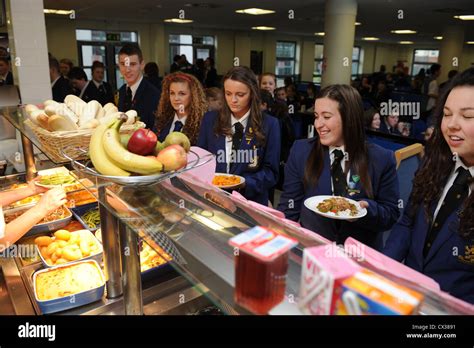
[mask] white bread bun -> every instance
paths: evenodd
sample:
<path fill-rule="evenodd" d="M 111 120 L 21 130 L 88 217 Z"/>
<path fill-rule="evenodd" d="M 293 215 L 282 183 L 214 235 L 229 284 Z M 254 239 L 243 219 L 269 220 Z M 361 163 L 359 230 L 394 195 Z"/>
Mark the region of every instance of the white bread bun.
<path fill-rule="evenodd" d="M 90 121 L 94 119 L 95 119 L 96 115 L 99 111 L 101 107 L 100 103 L 99 103 L 95 100 L 91 100 L 90 102 L 86 104 L 86 106 L 83 111 L 82 115 L 79 116 L 79 120 L 78 124 L 80 128 L 82 128 Z"/>
<path fill-rule="evenodd" d="M 107 113 L 109 109 L 114 108 L 116 108 L 115 104 L 111 103 L 107 103 L 107 104 L 103 106 L 103 108 L 105 112 L 106 113 Z"/>
<path fill-rule="evenodd" d="M 80 129 L 91 129 L 95 128 L 99 125 L 99 121 L 96 119 L 92 119 L 94 120 L 91 120 L 84 125 L 85 126 L 80 127 Z"/>
<path fill-rule="evenodd" d="M 106 113 L 105 112 L 104 108 L 102 107 L 101 107 L 96 115 L 96 119 L 99 120 L 104 117 Z"/>
<path fill-rule="evenodd" d="M 136 111 L 134 110 L 130 110 L 125 113 L 126 114 L 128 118 L 126 122 L 124 123 L 127 125 L 131 125 L 135 123 L 137 119 L 138 115 Z"/>
<path fill-rule="evenodd" d="M 45 107 L 49 105 L 58 105 L 59 103 L 53 100 L 47 100 L 43 103 Z"/>
<path fill-rule="evenodd" d="M 110 121 L 115 119 L 115 120 L 119 119 L 122 113 L 120 112 L 116 112 L 114 113 L 108 113 L 102 118 L 99 121 L 100 124 L 104 124 L 109 122 Z"/>
<path fill-rule="evenodd" d="M 34 123 L 38 125 L 43 126 L 39 123 L 38 118 L 41 115 L 46 115 L 44 111 L 45 110 L 40 110 L 36 109 L 38 110 L 34 110 L 29 113 L 29 117 L 32 121 Z"/>
<path fill-rule="evenodd" d="M 61 115 L 54 115 L 48 118 L 48 126 L 51 131 L 69 131 L 76 130 L 78 129 L 77 125 L 68 118 Z"/>
<path fill-rule="evenodd" d="M 71 122 L 77 125 L 79 119 L 77 115 L 70 109 L 68 108 L 66 104 L 62 103 L 58 105 L 58 106 L 56 109 L 56 115 L 59 115 L 69 119 Z"/>
<path fill-rule="evenodd" d="M 56 114 L 56 109 L 58 108 L 59 104 L 50 104 L 46 106 L 45 107 L 44 112 L 49 116 Z"/>
<path fill-rule="evenodd" d="M 25 110 L 28 115 L 30 115 L 32 111 L 36 110 L 40 110 L 39 109 L 36 105 L 30 104 L 29 104 L 25 106 Z"/>

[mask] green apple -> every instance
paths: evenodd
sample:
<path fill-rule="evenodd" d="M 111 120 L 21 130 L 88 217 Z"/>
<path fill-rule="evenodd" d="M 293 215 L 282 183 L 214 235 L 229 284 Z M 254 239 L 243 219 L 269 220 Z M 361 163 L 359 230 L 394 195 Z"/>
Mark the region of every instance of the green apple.
<path fill-rule="evenodd" d="M 170 132 L 165 139 L 164 144 L 165 148 L 171 145 L 179 145 L 183 147 L 186 152 L 189 152 L 191 146 L 189 138 L 183 133 L 179 132 Z"/>

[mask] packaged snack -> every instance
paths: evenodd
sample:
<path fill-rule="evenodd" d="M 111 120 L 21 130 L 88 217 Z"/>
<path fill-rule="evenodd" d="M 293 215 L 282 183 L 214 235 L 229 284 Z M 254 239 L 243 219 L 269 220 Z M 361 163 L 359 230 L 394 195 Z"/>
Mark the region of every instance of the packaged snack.
<path fill-rule="evenodd" d="M 288 251 L 298 244 L 296 240 L 279 234 L 275 232 L 261 227 L 257 226 L 230 239 L 229 244 L 237 248 L 235 255 L 235 301 L 243 307 L 257 314 L 267 314 L 270 309 L 281 302 L 284 298 L 286 286 L 286 279 L 288 267 Z"/>
<path fill-rule="evenodd" d="M 337 314 L 360 314 L 364 315 L 368 314 L 393 315 L 405 315 L 416 314 L 424 298 L 422 294 L 403 286 L 389 280 L 368 270 L 364 269 L 355 274 L 342 282 L 342 292 L 337 304 Z"/>
<path fill-rule="evenodd" d="M 328 244 L 304 249 L 302 268 L 302 273 L 298 305 L 301 311 L 306 314 L 317 315 L 327 315 L 334 314 L 336 307 L 336 301 L 340 294 L 342 281 L 346 279 L 362 269 L 360 266 L 353 261 L 338 247 L 334 244 Z"/>

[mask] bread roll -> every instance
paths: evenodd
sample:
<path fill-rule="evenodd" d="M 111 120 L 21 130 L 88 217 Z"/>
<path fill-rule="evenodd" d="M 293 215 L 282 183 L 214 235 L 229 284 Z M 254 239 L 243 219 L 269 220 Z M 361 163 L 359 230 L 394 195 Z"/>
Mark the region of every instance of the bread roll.
<path fill-rule="evenodd" d="M 105 116 L 105 109 L 104 111 L 103 107 L 101 107 L 96 115 L 96 119 L 99 120 Z"/>
<path fill-rule="evenodd" d="M 99 102 L 95 100 L 91 100 L 84 109 L 83 113 L 82 114 L 79 118 L 79 128 L 83 128 L 86 124 L 95 119 L 97 114 L 102 107 Z"/>
<path fill-rule="evenodd" d="M 41 126 L 37 119 L 39 115 L 45 115 L 46 117 L 44 110 L 33 110 L 28 116 L 31 121 L 36 124 Z"/>
<path fill-rule="evenodd" d="M 42 127 L 47 130 L 51 130 L 50 129 L 48 124 L 49 118 L 46 114 L 42 113 L 36 117 L 36 122 Z"/>
<path fill-rule="evenodd" d="M 118 119 L 121 115 L 123 113 L 119 112 L 114 112 L 116 113 L 108 113 L 102 118 L 99 121 L 100 124 L 104 124 L 107 123 L 113 119 Z"/>
<path fill-rule="evenodd" d="M 51 131 L 69 131 L 76 130 L 78 129 L 77 125 L 68 118 L 61 115 L 54 115 L 48 118 L 48 126 Z"/>
<path fill-rule="evenodd" d="M 50 104 L 46 106 L 44 112 L 45 110 L 46 115 L 51 116 L 55 114 L 56 114 L 56 110 L 59 104 Z"/>
<path fill-rule="evenodd" d="M 43 103 L 45 107 L 49 105 L 58 105 L 59 103 L 53 100 L 47 100 Z"/>
<path fill-rule="evenodd" d="M 39 109 L 36 105 L 30 104 L 29 104 L 25 106 L 25 110 L 28 115 L 30 115 L 32 111 L 39 110 Z"/>
<path fill-rule="evenodd" d="M 115 104 L 111 103 L 107 103 L 107 104 L 103 106 L 103 108 L 105 112 L 106 113 L 107 113 L 109 109 L 114 108 L 116 108 Z"/>
<path fill-rule="evenodd" d="M 68 108 L 66 104 L 62 103 L 58 105 L 58 106 L 56 109 L 56 115 L 59 115 L 64 117 L 68 119 L 73 123 L 77 125 L 79 119 L 77 115 L 70 109 Z"/>

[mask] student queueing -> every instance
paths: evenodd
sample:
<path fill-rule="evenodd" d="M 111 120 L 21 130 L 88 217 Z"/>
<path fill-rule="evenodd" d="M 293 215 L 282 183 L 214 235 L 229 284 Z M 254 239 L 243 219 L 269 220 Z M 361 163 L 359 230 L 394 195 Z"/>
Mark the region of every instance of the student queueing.
<path fill-rule="evenodd" d="M 333 85 L 325 88 L 320 92 L 315 101 L 315 118 L 314 125 L 318 135 L 314 138 L 295 141 L 291 150 L 285 169 L 285 178 L 282 195 L 278 209 L 284 212 L 286 217 L 295 221 L 299 220 L 302 226 L 314 231 L 327 238 L 341 244 L 350 236 L 370 246 L 374 246 L 378 234 L 389 229 L 396 221 L 400 214 L 398 206 L 399 192 L 395 159 L 393 153 L 376 145 L 366 143 L 365 138 L 362 100 L 356 89 L 346 85 Z M 343 196 L 360 202 L 361 207 L 367 208 L 367 216 L 354 221 L 343 221 L 331 219 L 319 215 L 305 207 L 303 203 L 305 199 L 316 195 L 328 195 Z"/>
<path fill-rule="evenodd" d="M 248 67 L 233 67 L 224 77 L 224 92 L 225 102 L 223 108 L 218 112 L 214 111 L 206 113 L 203 119 L 197 145 L 216 155 L 217 164 L 215 172 L 229 173 L 245 177 L 245 187 L 240 191 L 246 198 L 268 206 L 268 191 L 277 183 L 280 157 L 280 132 L 278 120 L 260 111 L 260 101 L 258 83 L 255 75 Z"/>
<path fill-rule="evenodd" d="M 119 90 L 119 98 L 118 107 L 119 111 L 124 112 L 132 109 L 137 111 L 140 120 L 146 124 L 146 128 L 153 129 L 155 118 L 154 113 L 158 106 L 160 95 L 158 89 L 145 79 L 144 80 L 143 72 L 145 64 L 141 50 L 138 45 L 129 43 L 123 46 L 118 53 L 119 59 L 119 66 L 120 72 L 126 83 Z"/>
<path fill-rule="evenodd" d="M 166 76 L 163 81 L 160 102 L 157 112 L 157 117 L 155 122 L 155 126 L 158 136 L 158 140 L 162 142 L 170 132 L 182 132 L 188 137 L 192 145 L 196 144 L 200 126 L 203 116 L 207 110 L 207 101 L 201 83 L 192 75 L 180 72 L 176 72 Z"/>
<path fill-rule="evenodd" d="M 413 187 L 409 201 L 399 222 L 394 226 L 384 249 L 385 254 L 399 261 L 404 261 L 406 265 L 433 278 L 440 284 L 441 289 L 470 303 L 474 303 L 474 199 L 472 181 L 474 174 L 474 68 L 470 68 L 454 78 L 441 97 L 435 111 L 435 123 L 432 136 L 428 143 L 430 151 L 426 152 L 424 160 L 413 181 Z"/>
<path fill-rule="evenodd" d="M 67 202 L 65 193 L 63 188 L 56 188 L 49 190 L 45 188 L 35 185 L 35 179 L 29 183 L 28 187 L 18 189 L 9 191 L 0 192 L 0 252 L 4 251 L 8 247 L 15 243 L 35 225 L 49 214 Z M 10 204 L 30 196 L 39 194 L 44 193 L 37 204 L 15 219 L 7 224 L 5 222 L 2 208 Z"/>

